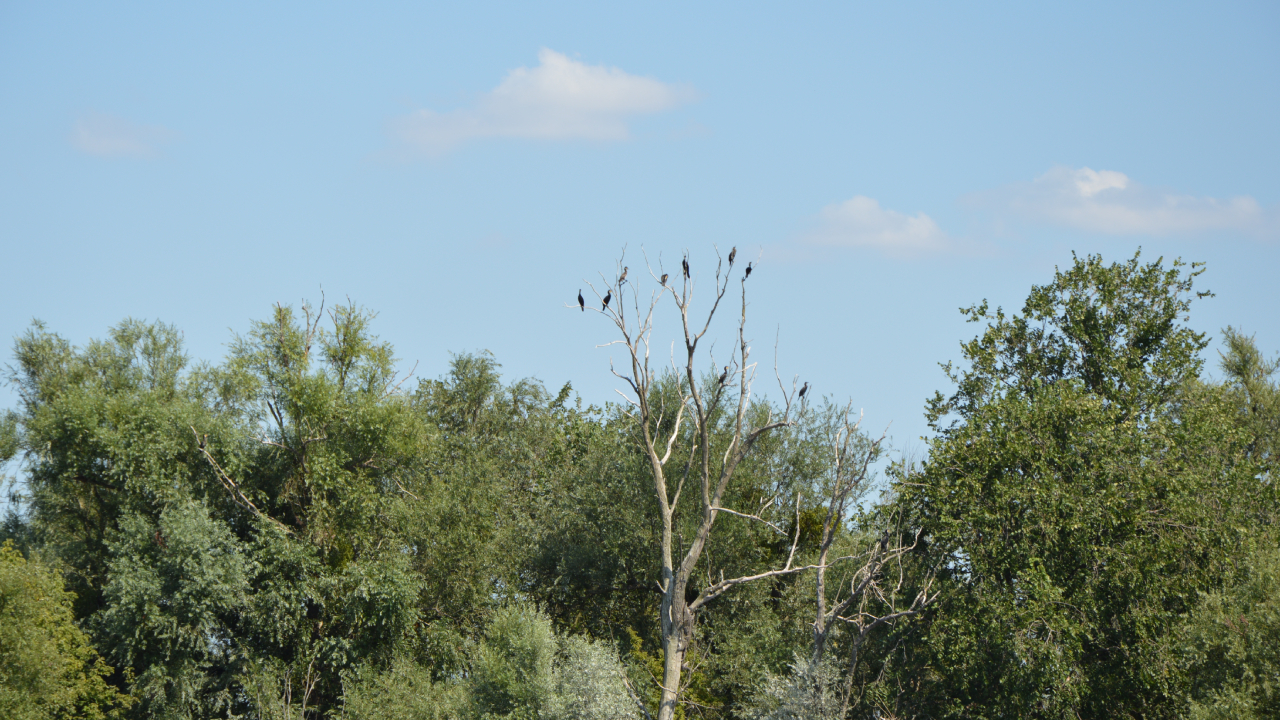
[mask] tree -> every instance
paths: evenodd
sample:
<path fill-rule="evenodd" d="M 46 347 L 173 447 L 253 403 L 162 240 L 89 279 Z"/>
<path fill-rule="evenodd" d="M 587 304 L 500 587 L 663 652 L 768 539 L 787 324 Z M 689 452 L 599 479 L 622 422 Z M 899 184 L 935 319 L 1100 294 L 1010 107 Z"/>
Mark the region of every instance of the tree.
<path fill-rule="evenodd" d="M 617 300 L 599 311 L 613 322 L 622 338 L 612 343 L 626 347 L 629 372 L 613 372 L 629 386 L 628 401 L 637 439 L 651 474 L 661 527 L 660 552 L 661 571 L 659 616 L 663 657 L 659 720 L 673 719 L 682 689 L 681 680 L 698 616 L 708 603 L 735 587 L 750 582 L 792 574 L 813 567 L 793 565 L 801 527 L 797 519 L 789 552 L 782 567 L 734 577 L 694 578 L 720 513 L 765 523 L 764 506 L 751 512 L 736 511 L 722 504 L 738 470 L 762 436 L 793 423 L 791 412 L 794 392 L 784 393 L 785 405 L 778 416 L 770 405 L 751 403 L 756 372 L 746 334 L 746 275 L 740 281 L 742 301 L 733 356 L 717 380 L 705 381 L 699 376 L 703 361 L 698 350 L 728 289 L 732 262 L 727 269 L 720 260 L 714 276 L 714 298 L 703 322 L 692 319 L 694 281 L 687 271 L 679 288 L 662 283 L 650 267 L 649 274 L 658 285 L 642 313 L 637 293 L 632 295 L 631 322 L 624 307 L 629 286 L 622 276 L 606 285 L 606 293 Z M 683 333 L 682 361 L 678 373 L 660 380 L 650 362 L 654 312 L 669 293 L 679 314 Z M 685 548 L 677 548 L 676 519 L 687 483 L 698 498 L 698 520 Z M 675 472 L 668 472 L 668 463 L 675 457 Z"/>
<path fill-rule="evenodd" d="M 36 561 L 28 561 L 9 542 L 0 546 L 0 715 L 13 720 L 59 720 L 63 718 L 83 718 L 97 720 L 122 717 L 123 710 L 130 706 L 130 698 L 117 692 L 105 679 L 113 672 L 100 658 L 85 635 L 73 622 L 71 594 L 63 590 L 63 582 L 58 573 Z"/>
<path fill-rule="evenodd" d="M 1023 312 L 1009 317 L 984 305 L 966 310 L 972 320 L 990 321 L 983 335 L 963 346 L 967 369 L 947 368 L 958 391 L 930 402 L 929 417 L 937 434 L 922 470 L 898 483 L 899 505 L 922 533 L 921 556 L 941 567 L 942 598 L 911 631 L 916 645 L 902 674 L 914 676 L 916 691 L 904 701 L 910 711 L 937 717 L 984 715 L 1046 717 L 1175 715 L 1183 712 L 1186 682 L 1171 633 L 1202 592 L 1220 586 L 1257 527 L 1275 524 L 1275 486 L 1258 481 L 1258 466 L 1247 454 L 1248 435 L 1235 427 L 1235 410 L 1221 392 L 1197 384 L 1205 338 L 1185 325 L 1198 269 L 1132 261 L 1108 266 L 1092 255 L 1055 274 L 1053 283 L 1033 288 Z"/>

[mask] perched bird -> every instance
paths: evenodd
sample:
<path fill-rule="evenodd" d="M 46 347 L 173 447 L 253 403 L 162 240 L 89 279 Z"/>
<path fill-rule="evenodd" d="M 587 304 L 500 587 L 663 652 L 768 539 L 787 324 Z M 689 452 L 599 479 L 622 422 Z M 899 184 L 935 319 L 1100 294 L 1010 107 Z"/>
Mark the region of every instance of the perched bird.
<path fill-rule="evenodd" d="M 579 290 L 577 298 L 580 306 L 581 311 L 585 312 L 585 301 L 581 293 L 581 290 Z"/>
<path fill-rule="evenodd" d="M 728 257 L 728 261 L 730 266 L 732 266 L 734 262 L 736 255 L 736 246 L 731 249 Z"/>
<path fill-rule="evenodd" d="M 809 384 L 806 380 L 806 382 L 800 390 L 799 393 L 799 399 L 803 399 L 807 393 L 809 388 Z"/>
<path fill-rule="evenodd" d="M 205 449 L 207 443 L 207 439 L 208 435 L 206 434 L 199 439 L 198 445 L 201 450 Z"/>
<path fill-rule="evenodd" d="M 664 286 L 666 285 L 669 275 L 665 273 L 661 276 L 660 281 L 660 283 Z"/>
<path fill-rule="evenodd" d="M 606 294 L 603 299 L 602 312 L 607 309 L 609 303 L 611 298 L 611 290 L 607 290 Z"/>
<path fill-rule="evenodd" d="M 726 384 L 728 379 L 729 371 L 729 367 L 730 366 L 726 365 L 722 374 L 719 379 L 719 384 L 722 386 Z"/>
<path fill-rule="evenodd" d="M 689 265 L 686 257 L 682 259 L 683 272 L 686 279 L 690 277 Z"/>
<path fill-rule="evenodd" d="M 618 282 L 619 286 L 626 280 L 627 274 L 629 268 L 624 266 L 624 268 L 619 278 Z"/>
<path fill-rule="evenodd" d="M 750 261 L 745 271 L 744 279 L 749 278 L 750 275 L 752 271 L 752 264 Z"/>

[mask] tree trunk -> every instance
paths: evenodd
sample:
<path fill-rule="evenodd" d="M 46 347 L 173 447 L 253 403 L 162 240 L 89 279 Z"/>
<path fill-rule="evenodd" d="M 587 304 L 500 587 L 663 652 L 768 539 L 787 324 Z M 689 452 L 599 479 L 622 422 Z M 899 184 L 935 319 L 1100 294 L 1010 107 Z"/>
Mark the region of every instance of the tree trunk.
<path fill-rule="evenodd" d="M 673 582 L 668 584 L 668 589 L 663 598 L 662 617 L 663 648 L 664 664 L 658 720 L 672 720 L 676 709 L 683 666 L 693 631 L 693 617 L 688 609 L 684 596 L 684 584 Z"/>

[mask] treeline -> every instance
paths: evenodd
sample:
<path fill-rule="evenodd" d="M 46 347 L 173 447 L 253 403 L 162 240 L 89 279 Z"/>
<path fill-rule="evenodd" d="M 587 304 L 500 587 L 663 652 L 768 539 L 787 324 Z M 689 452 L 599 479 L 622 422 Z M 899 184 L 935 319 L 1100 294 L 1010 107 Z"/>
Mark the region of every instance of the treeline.
<path fill-rule="evenodd" d="M 955 392 L 930 399 L 928 457 L 897 459 L 878 480 L 870 472 L 889 450 L 855 423 L 846 405 L 790 391 L 772 400 L 751 389 L 755 366 L 744 338 L 731 364 L 712 370 L 697 333 L 691 283 L 640 290 L 622 275 L 610 287 L 618 308 L 630 292 L 686 319 L 687 367 L 674 371 L 648 370 L 645 304 L 629 317 L 606 309 L 636 362 L 616 369 L 631 401 L 585 408 L 568 385 L 551 391 L 535 380 L 504 381 L 491 355 L 456 355 L 446 376 L 428 381 L 397 376 L 395 356 L 360 306 L 281 308 L 234 339 L 222 364 L 191 361 L 175 327 L 129 320 L 80 349 L 37 322 L 16 341 L 8 378 L 20 401 L 0 422 L 0 459 L 20 461 L 0 548 L 0 718 L 929 718 L 1280 717 L 1280 498 L 1276 487 L 1280 416 L 1277 368 L 1245 334 L 1226 328 L 1218 382 L 1203 367 L 1208 338 L 1187 326 L 1198 268 L 1132 260 L 1110 265 L 1091 255 L 1034 289 L 1016 314 L 979 305 L 965 311 L 982 329 L 946 370 Z M 716 275 L 716 307 L 731 283 L 728 272 Z"/>

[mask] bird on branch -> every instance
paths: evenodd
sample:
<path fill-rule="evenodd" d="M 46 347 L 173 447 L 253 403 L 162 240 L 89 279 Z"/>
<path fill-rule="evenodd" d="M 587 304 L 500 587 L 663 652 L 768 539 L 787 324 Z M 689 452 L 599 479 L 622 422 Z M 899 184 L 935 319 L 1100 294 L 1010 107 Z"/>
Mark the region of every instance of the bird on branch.
<path fill-rule="evenodd" d="M 730 366 L 726 365 L 722 374 L 719 379 L 719 385 L 723 386 L 727 384 L 729 373 L 729 367 Z"/>
<path fill-rule="evenodd" d="M 799 398 L 803 399 L 807 393 L 809 389 L 809 383 L 806 381 L 802 387 L 799 392 Z"/>
<path fill-rule="evenodd" d="M 611 290 L 607 290 L 606 294 L 603 299 L 602 312 L 606 310 L 610 301 L 611 297 Z"/>
<path fill-rule="evenodd" d="M 687 256 L 682 259 L 683 274 L 686 279 L 690 277 L 690 273 L 688 261 Z"/>
<path fill-rule="evenodd" d="M 736 246 L 731 249 L 728 258 L 728 260 L 730 267 L 733 265 L 736 255 Z"/>
<path fill-rule="evenodd" d="M 625 282 L 629 268 L 624 266 L 623 270 L 618 280 L 618 284 L 620 287 L 622 283 Z"/>
<path fill-rule="evenodd" d="M 666 285 L 669 275 L 665 273 L 661 276 L 660 281 L 661 285 L 666 286 Z"/>
<path fill-rule="evenodd" d="M 749 277 L 752 271 L 752 264 L 750 261 L 745 271 L 744 280 Z"/>
<path fill-rule="evenodd" d="M 581 293 L 581 290 L 579 290 L 577 298 L 580 306 L 581 311 L 585 312 L 585 301 Z"/>

